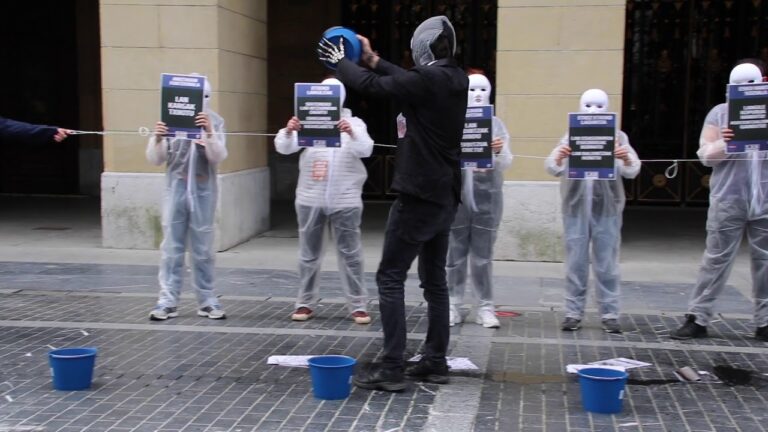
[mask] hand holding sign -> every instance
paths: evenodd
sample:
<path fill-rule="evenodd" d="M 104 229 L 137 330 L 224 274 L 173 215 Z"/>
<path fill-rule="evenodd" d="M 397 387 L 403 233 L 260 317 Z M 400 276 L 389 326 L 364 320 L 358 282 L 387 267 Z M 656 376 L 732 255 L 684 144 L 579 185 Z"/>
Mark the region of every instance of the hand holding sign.
<path fill-rule="evenodd" d="M 630 161 L 629 156 L 629 152 L 626 146 L 617 146 L 614 151 L 614 155 L 617 159 L 621 159 L 625 164 L 625 165 L 629 165 Z"/>
<path fill-rule="evenodd" d="M 290 132 L 296 132 L 300 130 L 301 128 L 301 124 L 299 120 L 296 116 L 292 116 L 290 120 L 288 122 L 286 126 L 286 129 Z"/>
<path fill-rule="evenodd" d="M 156 138 L 158 141 L 163 139 L 168 133 L 168 129 L 165 123 L 161 121 L 156 122 L 155 130 L 155 134 Z"/>
<path fill-rule="evenodd" d="M 337 125 L 340 131 L 348 134 L 351 136 L 353 135 L 353 131 L 351 125 L 347 119 L 341 119 L 338 123 Z"/>
<path fill-rule="evenodd" d="M 721 129 L 721 134 L 723 141 L 729 141 L 733 139 L 734 135 L 734 133 L 732 129 L 725 127 Z"/>
<path fill-rule="evenodd" d="M 498 154 L 499 153 L 500 153 L 503 147 L 504 141 L 500 138 L 494 138 L 492 142 L 491 143 L 491 147 L 494 153 Z"/>
<path fill-rule="evenodd" d="M 565 145 L 565 146 L 560 147 L 558 151 L 556 156 L 555 161 L 558 166 L 562 166 L 562 161 L 570 156 L 571 152 L 571 148 L 569 146 Z"/>
<path fill-rule="evenodd" d="M 201 112 L 196 115 L 195 121 L 195 125 L 204 129 L 209 137 L 212 132 L 211 125 L 208 114 L 204 113 L 205 112 Z"/>

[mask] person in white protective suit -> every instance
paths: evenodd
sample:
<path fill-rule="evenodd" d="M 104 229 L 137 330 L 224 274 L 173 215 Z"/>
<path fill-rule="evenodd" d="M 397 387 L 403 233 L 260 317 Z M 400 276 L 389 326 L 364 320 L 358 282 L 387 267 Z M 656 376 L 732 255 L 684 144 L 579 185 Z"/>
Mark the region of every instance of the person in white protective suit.
<path fill-rule="evenodd" d="M 768 341 L 768 195 L 768 151 L 748 151 L 744 153 L 725 154 L 726 143 L 734 137 L 733 131 L 728 128 L 728 103 L 722 103 L 711 109 L 705 119 L 700 138 L 700 146 L 697 154 L 703 165 L 711 167 L 709 208 L 706 226 L 707 233 L 706 244 L 697 281 L 691 294 L 686 322 L 669 336 L 674 339 L 687 339 L 708 337 L 707 328 L 711 321 L 714 303 L 724 288 L 745 231 L 749 244 L 752 260 L 751 265 L 755 310 L 754 315 L 755 339 Z M 729 80 L 731 84 L 744 84 L 764 81 L 764 72 L 753 63 L 742 63 L 732 70 Z"/>
<path fill-rule="evenodd" d="M 343 107 L 338 127 L 341 132 L 341 144 L 340 148 L 308 147 L 301 153 L 299 161 L 299 178 L 296 190 L 295 208 L 297 215 L 299 238 L 299 271 L 300 285 L 295 311 L 292 315 L 293 321 L 304 321 L 312 317 L 319 297 L 318 277 L 323 255 L 323 239 L 326 226 L 330 228 L 330 233 L 336 244 L 341 284 L 347 299 L 352 318 L 357 324 L 368 324 L 371 320 L 367 310 L 367 291 L 364 285 L 360 224 L 363 207 L 361 196 L 367 172 L 361 158 L 370 156 L 373 148 L 373 142 L 363 121 L 353 115 L 349 109 Z M 300 151 L 297 133 L 301 126 L 297 117 L 292 117 L 284 128 L 279 131 L 274 140 L 276 149 L 281 154 L 290 154 Z M 324 84 L 340 84 L 342 91 L 342 107 L 344 102 L 345 92 L 343 84 L 335 78 L 323 80 Z"/>
<path fill-rule="evenodd" d="M 168 136 L 168 130 L 164 122 L 157 122 L 154 135 L 149 139 L 146 151 L 147 160 L 154 165 L 166 164 L 166 184 L 163 201 L 162 216 L 163 240 L 160 246 L 161 252 L 159 275 L 160 294 L 156 307 L 150 313 L 150 320 L 164 320 L 178 316 L 178 306 L 183 278 L 184 259 L 188 240 L 190 247 L 193 275 L 193 285 L 199 307 L 197 312 L 199 316 L 222 320 L 226 315 L 214 293 L 214 253 L 213 248 L 214 220 L 217 198 L 217 165 L 227 157 L 226 141 L 223 118 L 209 108 L 212 87 L 205 80 L 203 111 L 197 114 L 194 123 L 204 131 L 202 139 L 197 140 Z"/>
<path fill-rule="evenodd" d="M 621 238 L 622 215 L 625 203 L 625 195 L 622 178 L 635 178 L 638 174 L 642 165 L 625 132 L 618 131 L 614 153 L 617 179 L 611 180 L 567 180 L 568 158 L 571 152 L 568 133 L 564 136 L 545 161 L 545 167 L 548 173 L 561 178 L 561 192 L 565 247 L 565 318 L 561 326 L 562 331 L 574 331 L 580 328 L 585 309 L 590 260 L 595 278 L 595 293 L 603 329 L 610 333 L 621 333 L 619 297 L 620 293 L 619 254 Z M 606 112 L 608 105 L 608 96 L 603 90 L 591 89 L 583 93 L 580 100 L 580 113 L 597 113 Z"/>
<path fill-rule="evenodd" d="M 469 266 L 478 307 L 476 313 L 476 323 L 488 328 L 497 328 L 501 325 L 495 314 L 492 292 L 492 268 L 493 250 L 503 210 L 503 172 L 512 164 L 512 155 L 509 148 L 509 135 L 504 123 L 494 115 L 492 123 L 492 137 L 493 169 L 462 169 L 462 196 L 450 233 L 447 260 L 447 281 L 450 297 L 450 326 L 463 322 L 459 307 L 463 301 L 467 279 L 467 270 Z M 486 105 L 490 105 L 491 83 L 483 74 L 469 74 L 468 107 Z"/>

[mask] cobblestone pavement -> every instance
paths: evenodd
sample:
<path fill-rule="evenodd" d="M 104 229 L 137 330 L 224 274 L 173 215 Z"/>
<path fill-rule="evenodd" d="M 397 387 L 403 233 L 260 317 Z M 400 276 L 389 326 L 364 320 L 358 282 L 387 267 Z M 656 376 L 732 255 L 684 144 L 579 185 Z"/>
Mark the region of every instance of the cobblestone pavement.
<path fill-rule="evenodd" d="M 313 398 L 307 369 L 267 365 L 269 355 L 343 354 L 357 358 L 361 367 L 377 360 L 381 350 L 380 323 L 375 305 L 371 309 L 374 321 L 366 327 L 351 322 L 333 273 L 323 273 L 320 292 L 326 295 L 316 317 L 302 324 L 289 321 L 296 275 L 285 271 L 225 269 L 219 271 L 219 291 L 230 318 L 219 322 L 195 316 L 195 303 L 187 296 L 180 306 L 180 317 L 164 322 L 150 322 L 146 317 L 155 299 L 155 269 L 149 266 L 79 265 L 0 263 L 0 420 L 0 431 L 568 431 L 765 431 L 767 367 L 766 344 L 752 339 L 751 303 L 730 287 L 720 304 L 723 315 L 710 327 L 711 338 L 684 343 L 671 341 L 666 334 L 681 324 L 686 286 L 625 283 L 624 334 L 612 336 L 601 331 L 597 317 L 592 312 L 580 332 L 564 333 L 557 329 L 562 316 L 557 307 L 558 280 L 497 278 L 497 286 L 514 287 L 521 301 L 500 307 L 520 315 L 503 318 L 500 330 L 485 329 L 469 322 L 452 329 L 451 355 L 469 357 L 481 370 L 453 373 L 451 385 L 412 383 L 407 391 L 393 394 L 355 389 L 344 401 L 321 401 Z M 589 414 L 582 409 L 578 381 L 564 372 L 565 364 L 582 363 L 621 356 L 647 362 L 653 366 L 631 370 L 622 413 L 615 415 Z M 94 346 L 99 350 L 93 388 L 89 391 L 65 392 L 52 390 L 47 355 L 51 347 Z M 749 384 L 730 386 L 720 382 L 678 383 L 672 372 L 683 365 L 711 373 L 718 364 L 754 371 Z M 408 354 L 418 353 L 425 331 L 425 310 L 413 281 L 408 282 Z"/>

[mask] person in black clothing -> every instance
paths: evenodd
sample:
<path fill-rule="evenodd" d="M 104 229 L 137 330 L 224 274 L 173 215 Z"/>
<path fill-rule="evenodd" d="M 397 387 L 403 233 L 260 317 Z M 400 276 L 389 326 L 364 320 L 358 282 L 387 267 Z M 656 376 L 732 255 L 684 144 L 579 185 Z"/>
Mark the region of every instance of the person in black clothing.
<path fill-rule="evenodd" d="M 64 129 L 55 127 L 31 124 L 0 117 L 0 140 L 27 140 L 41 144 L 52 140 L 56 142 L 60 142 L 67 138 L 71 131 Z"/>
<path fill-rule="evenodd" d="M 336 63 L 338 79 L 351 89 L 365 95 L 393 99 L 400 104 L 408 126 L 404 137 L 398 140 L 393 188 L 399 195 L 389 213 L 381 261 L 376 275 L 384 337 L 383 363 L 356 377 L 354 383 L 361 388 L 394 391 L 406 389 L 404 375 L 435 383 L 448 383 L 446 356 L 449 339 L 449 299 L 445 269 L 450 229 L 460 197 L 461 179 L 459 164 L 460 146 L 467 105 L 468 77 L 456 64 L 454 58 L 456 39 L 451 22 L 444 15 L 426 19 L 415 31 L 411 43 L 415 67 L 407 71 L 378 57 L 365 37 L 358 36 L 362 44 L 362 60 L 370 69 L 363 68 L 344 58 L 343 45 L 338 47 L 326 40 L 321 41 L 318 51 L 321 60 Z M 424 297 L 428 304 L 428 327 L 423 355 L 420 361 L 404 370 L 404 354 L 406 342 L 404 286 L 408 270 L 417 255 L 419 259 L 418 272 Z"/>

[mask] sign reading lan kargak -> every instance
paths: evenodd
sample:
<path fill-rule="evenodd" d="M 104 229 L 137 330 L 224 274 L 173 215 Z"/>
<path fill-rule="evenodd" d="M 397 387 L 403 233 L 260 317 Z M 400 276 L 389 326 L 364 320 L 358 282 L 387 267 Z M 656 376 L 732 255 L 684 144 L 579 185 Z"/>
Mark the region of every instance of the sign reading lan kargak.
<path fill-rule="evenodd" d="M 341 85 L 335 84 L 295 83 L 295 98 L 294 102 L 295 114 L 301 123 L 301 128 L 298 133 L 298 145 L 304 147 L 340 147 L 341 143 L 340 131 L 337 126 L 341 113 Z"/>
<path fill-rule="evenodd" d="M 197 114 L 203 111 L 204 87 L 206 77 L 199 75 L 184 75 L 163 73 L 161 77 L 161 121 L 165 123 L 168 128 L 170 136 L 193 139 L 201 139 L 201 128 L 195 125 L 195 118 Z"/>
<path fill-rule="evenodd" d="M 731 84 L 727 85 L 729 127 L 734 133 L 733 138 L 726 144 L 726 153 L 743 153 L 749 151 L 761 151 L 768 150 L 768 116 L 767 112 L 768 102 L 768 83 L 755 83 L 751 84 Z"/>
<path fill-rule="evenodd" d="M 616 143 L 616 113 L 569 113 L 569 145 L 572 151 L 568 161 L 568 179 L 615 180 L 615 158 L 613 154 Z"/>
<path fill-rule="evenodd" d="M 481 106 L 472 106 L 467 108 L 463 134 L 461 142 L 461 149 L 460 164 L 461 168 L 480 168 L 484 169 L 493 168 L 493 160 L 491 144 L 492 140 L 492 129 L 494 108 L 491 104 Z"/>

